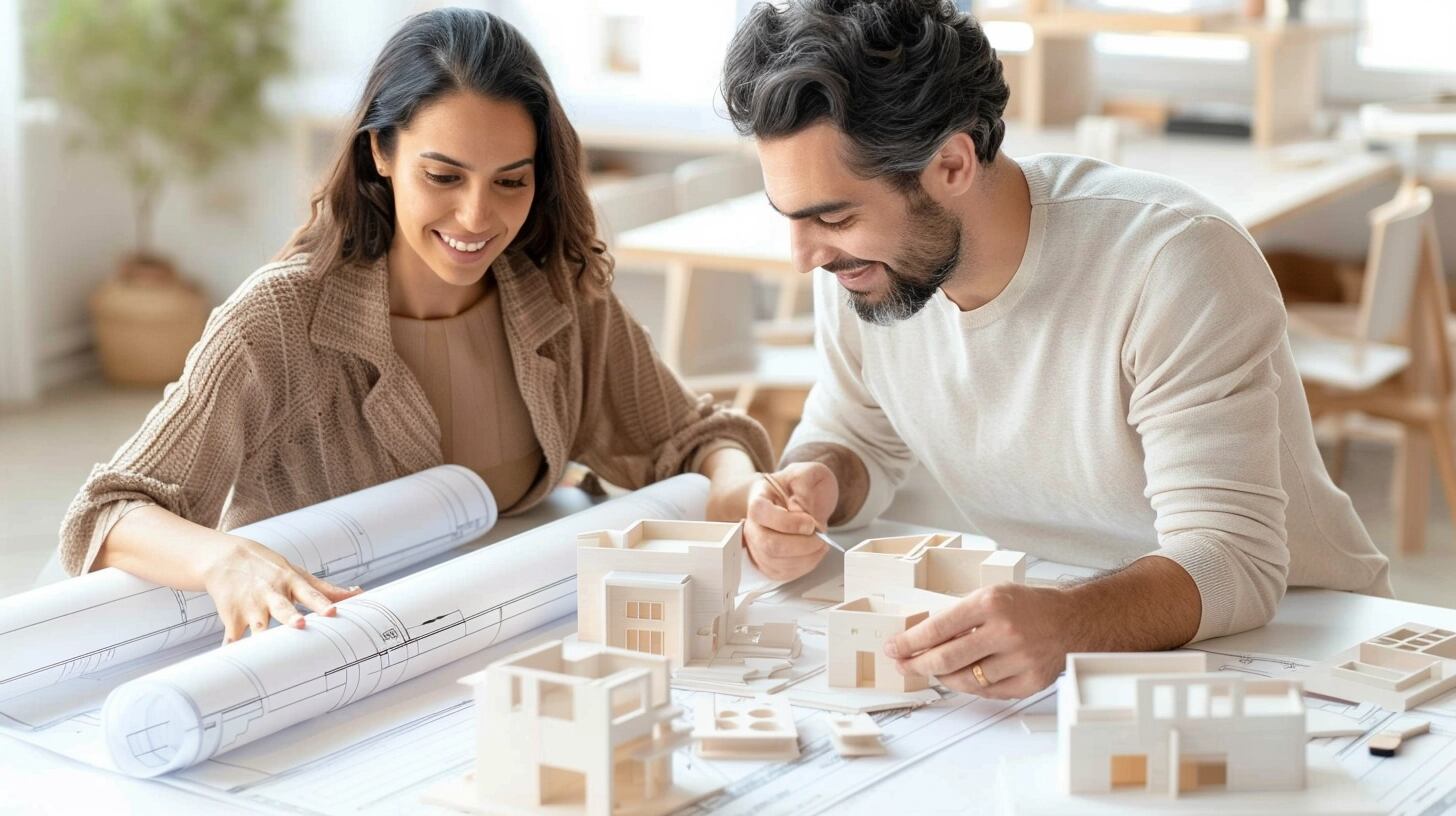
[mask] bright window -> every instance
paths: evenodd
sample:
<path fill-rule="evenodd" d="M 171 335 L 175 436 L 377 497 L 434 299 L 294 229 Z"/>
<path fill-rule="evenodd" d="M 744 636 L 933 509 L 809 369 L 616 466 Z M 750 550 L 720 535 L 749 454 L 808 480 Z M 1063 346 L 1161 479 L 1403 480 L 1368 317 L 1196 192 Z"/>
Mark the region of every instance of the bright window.
<path fill-rule="evenodd" d="M 1452 42 L 1456 27 L 1456 3 L 1451 0 L 1366 0 L 1364 7 L 1364 24 L 1359 41 L 1358 56 L 1361 67 L 1373 69 L 1418 72 L 1456 72 L 1456 51 Z"/>

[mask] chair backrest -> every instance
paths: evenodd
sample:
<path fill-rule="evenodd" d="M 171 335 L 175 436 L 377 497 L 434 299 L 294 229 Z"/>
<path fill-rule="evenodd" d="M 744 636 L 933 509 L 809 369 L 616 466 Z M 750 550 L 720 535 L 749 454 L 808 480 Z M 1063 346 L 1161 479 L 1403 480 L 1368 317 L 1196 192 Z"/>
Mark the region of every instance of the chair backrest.
<path fill-rule="evenodd" d="M 1358 339 L 1371 342 L 1388 342 L 1408 324 L 1417 285 L 1426 226 L 1432 203 L 1432 194 L 1428 188 L 1417 186 L 1403 191 L 1391 201 L 1371 211 L 1372 233 L 1359 316 L 1356 327 Z"/>
<path fill-rule="evenodd" d="M 676 189 L 677 206 L 682 213 L 762 190 L 763 184 L 759 161 L 752 155 L 734 153 L 693 160 L 679 165 L 673 172 Z"/>
<path fill-rule="evenodd" d="M 676 205 L 674 180 L 670 173 L 659 173 L 625 180 L 609 182 L 593 187 L 590 192 L 599 224 L 599 231 L 610 248 L 614 246 L 618 236 L 623 232 L 672 217 L 680 211 Z"/>

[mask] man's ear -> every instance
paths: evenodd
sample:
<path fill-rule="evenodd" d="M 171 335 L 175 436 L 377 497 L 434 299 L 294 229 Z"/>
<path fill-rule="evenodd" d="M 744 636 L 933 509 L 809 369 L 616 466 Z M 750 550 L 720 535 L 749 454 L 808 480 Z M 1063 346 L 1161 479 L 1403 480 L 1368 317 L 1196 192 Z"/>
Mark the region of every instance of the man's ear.
<path fill-rule="evenodd" d="M 964 195 L 974 187 L 981 169 L 977 157 L 974 143 L 968 134 L 960 132 L 954 134 L 945 141 L 922 173 L 921 178 L 922 187 L 933 199 L 944 201 Z"/>
<path fill-rule="evenodd" d="M 378 143 L 378 130 L 369 130 L 369 136 L 372 156 L 376 169 L 380 176 L 385 177 L 389 177 L 389 167 L 383 156 Z"/>

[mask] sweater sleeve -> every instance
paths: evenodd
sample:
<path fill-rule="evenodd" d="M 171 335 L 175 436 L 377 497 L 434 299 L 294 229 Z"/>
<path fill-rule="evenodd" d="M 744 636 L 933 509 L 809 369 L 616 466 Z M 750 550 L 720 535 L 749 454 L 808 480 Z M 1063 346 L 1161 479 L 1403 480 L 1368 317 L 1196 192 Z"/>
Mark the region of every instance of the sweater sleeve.
<path fill-rule="evenodd" d="M 1284 593 L 1289 564 L 1285 518 L 1287 496 L 1281 484 L 1278 384 L 1273 358 L 1284 337 L 1286 316 L 1277 286 L 1258 248 L 1245 233 L 1218 217 L 1192 218 L 1159 252 L 1147 274 L 1122 352 L 1125 375 L 1131 384 L 1128 420 L 1143 440 L 1147 496 L 1155 513 L 1160 555 L 1179 563 L 1196 582 L 1203 606 L 1195 641 L 1244 631 L 1268 623 Z"/>
<path fill-rule="evenodd" d="M 860 334 L 867 326 L 850 310 L 831 275 L 816 274 L 813 282 L 815 305 L 815 340 L 820 359 L 820 374 L 807 398 L 802 417 L 787 446 L 789 450 L 811 443 L 834 443 L 851 451 L 863 462 L 869 476 L 868 492 L 859 510 L 839 528 L 858 528 L 874 520 L 890 505 L 896 491 L 916 461 L 864 380 Z"/>
<path fill-rule="evenodd" d="M 610 483 L 634 489 L 694 469 L 709 454 L 727 445 L 743 448 L 760 471 L 772 466 L 772 454 L 767 434 L 758 423 L 741 412 L 713 403 L 710 395 L 694 395 L 658 357 L 645 330 L 633 319 L 613 293 L 604 297 L 578 300 L 578 312 L 582 317 L 584 418 L 571 455 Z"/>
<path fill-rule="evenodd" d="M 261 393 L 254 362 L 258 344 L 271 345 L 280 327 L 273 326 L 266 331 L 248 331 L 245 324 L 264 322 L 257 316 L 266 310 L 251 298 L 237 295 L 211 314 L 202 337 L 189 353 L 180 379 L 165 388 L 161 401 L 150 411 L 140 429 L 123 444 L 108 463 L 96 465 L 65 514 L 59 535 L 60 564 L 73 576 L 90 570 L 110 530 L 124 515 L 142 506 L 156 505 L 196 523 L 215 528 L 242 463 L 249 440 L 262 426 L 269 399 Z"/>

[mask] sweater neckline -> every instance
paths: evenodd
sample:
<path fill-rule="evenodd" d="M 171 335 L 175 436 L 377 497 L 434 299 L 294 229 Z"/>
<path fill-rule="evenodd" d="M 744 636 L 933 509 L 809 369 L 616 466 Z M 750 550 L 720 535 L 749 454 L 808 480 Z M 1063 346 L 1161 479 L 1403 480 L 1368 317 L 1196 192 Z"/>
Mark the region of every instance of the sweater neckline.
<path fill-rule="evenodd" d="M 1046 202 L 1049 183 L 1037 163 L 1017 160 L 1026 178 L 1032 208 L 1026 247 L 1017 269 L 1003 290 L 987 303 L 968 311 L 962 310 L 942 289 L 938 289 L 933 297 L 934 308 L 947 313 L 965 329 L 972 330 L 989 326 L 1011 312 L 1029 288 L 1037 275 L 1046 227 Z"/>

